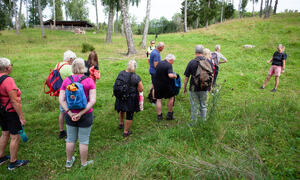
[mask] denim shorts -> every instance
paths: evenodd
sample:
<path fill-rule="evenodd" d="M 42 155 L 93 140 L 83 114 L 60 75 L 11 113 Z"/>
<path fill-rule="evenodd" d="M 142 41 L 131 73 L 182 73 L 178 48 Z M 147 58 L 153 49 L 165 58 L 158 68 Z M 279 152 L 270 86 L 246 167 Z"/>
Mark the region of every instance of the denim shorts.
<path fill-rule="evenodd" d="M 66 142 L 71 143 L 76 143 L 76 142 L 78 138 L 79 144 L 83 144 L 87 145 L 89 144 L 89 140 L 91 129 L 92 126 L 86 127 L 77 127 L 71 126 L 66 124 L 67 132 L 67 137 Z"/>

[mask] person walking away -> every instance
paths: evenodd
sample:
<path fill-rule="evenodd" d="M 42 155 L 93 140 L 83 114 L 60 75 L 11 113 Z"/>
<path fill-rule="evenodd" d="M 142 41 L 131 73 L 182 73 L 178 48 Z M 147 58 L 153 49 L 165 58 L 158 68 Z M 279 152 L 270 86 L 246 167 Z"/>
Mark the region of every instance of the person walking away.
<path fill-rule="evenodd" d="M 275 75 L 275 83 L 274 88 L 270 91 L 272 92 L 276 92 L 279 82 L 279 78 L 281 74 L 285 72 L 286 63 L 287 57 L 286 53 L 283 52 L 284 48 L 285 47 L 281 44 L 279 44 L 277 48 L 277 50 L 273 55 L 272 60 L 271 58 L 268 62 L 267 60 L 268 65 L 271 61 L 272 63 L 272 65 L 269 70 L 268 75 L 264 83 L 261 87 L 260 89 L 265 89 L 266 85 L 273 75 Z"/>
<path fill-rule="evenodd" d="M 215 70 L 214 75 L 213 83 L 213 87 L 216 86 L 216 81 L 218 76 L 219 68 L 219 64 L 225 63 L 227 62 L 227 58 L 222 55 L 221 51 L 221 47 L 220 45 L 216 45 L 215 48 L 215 52 L 214 52 L 211 54 Z"/>
<path fill-rule="evenodd" d="M 87 69 L 87 71 L 84 75 L 93 79 L 95 83 L 97 82 L 95 81 L 100 79 L 99 65 L 98 60 L 98 56 L 96 52 L 97 51 L 93 51 L 89 54 L 87 62 L 86 60 L 85 63 L 85 65 Z"/>
<path fill-rule="evenodd" d="M 190 85 L 189 90 L 191 109 L 191 117 L 192 121 L 191 125 L 193 125 L 198 122 L 199 110 L 200 108 L 200 117 L 202 121 L 206 121 L 206 120 L 208 93 L 211 89 L 211 87 L 213 80 L 213 64 L 207 59 L 203 56 L 203 49 L 204 49 L 202 45 L 197 45 L 195 48 L 195 59 L 191 60 L 188 64 L 185 71 L 184 89 L 183 90 L 185 95 L 187 92 L 187 85 L 190 77 Z"/>
<path fill-rule="evenodd" d="M 115 105 L 115 109 L 119 114 L 120 119 L 120 123 L 118 127 L 120 129 L 124 128 L 123 136 L 123 137 L 127 137 L 131 135 L 133 131 L 130 131 L 130 127 L 132 123 L 134 112 L 138 112 L 142 109 L 140 109 L 139 98 L 139 94 L 143 92 L 143 85 L 140 76 L 135 73 L 137 66 L 137 64 L 135 60 L 130 60 L 127 65 L 127 69 L 122 71 L 119 73 L 114 85 L 114 94 L 116 97 Z M 125 127 L 125 129 L 124 126 L 124 120 L 126 114 Z"/>
<path fill-rule="evenodd" d="M 67 168 L 71 168 L 76 158 L 73 155 L 75 147 L 77 140 L 79 141 L 79 148 L 81 160 L 81 166 L 84 167 L 88 165 L 93 163 L 93 160 L 87 161 L 89 140 L 91 130 L 94 116 L 93 115 L 93 106 L 96 102 L 96 87 L 94 81 L 90 78 L 83 75 L 86 71 L 84 60 L 80 58 L 76 58 L 72 64 L 72 71 L 74 75 L 70 76 L 64 80 L 60 91 L 59 100 L 60 104 L 66 113 L 65 115 L 67 131 L 66 148 L 67 159 L 65 167 Z M 71 93 L 76 91 L 80 91 L 79 94 L 81 94 L 76 96 Z M 82 103 L 77 103 L 77 100 L 85 100 L 86 101 L 79 101 Z M 79 106 L 80 108 L 76 107 Z"/>
<path fill-rule="evenodd" d="M 168 112 L 166 118 L 168 120 L 173 120 L 174 118 L 173 114 L 174 98 L 175 94 L 173 93 L 171 85 L 172 85 L 172 80 L 176 78 L 177 78 L 177 76 L 173 71 L 173 69 L 172 64 L 173 64 L 175 60 L 175 56 L 173 54 L 169 54 L 166 56 L 166 60 L 159 62 L 156 67 L 155 82 L 154 81 L 155 96 L 157 100 L 156 105 L 157 114 L 157 118 L 158 122 L 162 121 L 163 120 L 162 107 L 162 98 L 169 99 L 168 104 Z"/>
<path fill-rule="evenodd" d="M 21 92 L 15 83 L 14 78 L 7 76 L 12 72 L 13 65 L 9 59 L 5 58 L 0 58 L 0 96 L 1 106 L 0 125 L 2 130 L 2 134 L 0 138 L 0 165 L 4 164 L 6 161 L 10 161 L 8 166 L 8 170 L 12 170 L 25 165 L 30 161 L 26 160 L 17 160 L 17 154 L 19 147 L 20 137 L 18 133 L 26 123 L 22 110 L 21 99 Z M 9 138 L 11 139 L 9 148 L 10 152 L 10 156 L 5 155 L 5 149 L 8 144 Z"/>
<path fill-rule="evenodd" d="M 147 48 L 146 55 L 148 59 L 148 63 L 150 64 L 150 55 L 153 50 L 156 49 L 155 42 L 153 39 L 150 43 L 150 46 Z"/>

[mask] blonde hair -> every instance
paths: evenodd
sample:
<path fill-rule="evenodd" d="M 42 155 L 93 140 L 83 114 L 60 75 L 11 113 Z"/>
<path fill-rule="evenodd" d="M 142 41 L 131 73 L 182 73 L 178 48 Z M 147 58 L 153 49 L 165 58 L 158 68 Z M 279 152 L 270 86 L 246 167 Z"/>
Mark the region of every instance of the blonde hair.
<path fill-rule="evenodd" d="M 7 67 L 9 67 L 11 64 L 10 60 L 6 58 L 2 57 L 1 59 L 0 57 L 0 72 L 5 72 Z"/>
<path fill-rule="evenodd" d="M 127 71 L 130 72 L 135 72 L 135 71 L 137 67 L 137 62 L 134 60 L 130 60 L 127 65 Z"/>
<path fill-rule="evenodd" d="M 84 60 L 81 58 L 77 58 L 73 61 L 72 66 L 72 70 L 73 74 L 84 74 L 87 70 L 85 66 Z"/>
<path fill-rule="evenodd" d="M 211 52 L 208 48 L 204 48 L 203 51 L 203 56 L 210 59 L 211 57 Z"/>

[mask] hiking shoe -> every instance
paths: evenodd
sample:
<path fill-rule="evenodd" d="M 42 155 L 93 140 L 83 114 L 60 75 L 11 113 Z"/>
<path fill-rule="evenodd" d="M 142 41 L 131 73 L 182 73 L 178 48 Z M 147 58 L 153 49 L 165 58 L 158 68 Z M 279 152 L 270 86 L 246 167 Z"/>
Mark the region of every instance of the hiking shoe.
<path fill-rule="evenodd" d="M 60 130 L 59 139 L 66 138 L 67 136 L 67 134 L 65 130 L 61 131 Z"/>
<path fill-rule="evenodd" d="M 130 131 L 126 132 L 128 133 L 123 133 L 123 136 L 124 138 L 129 136 L 133 133 Z"/>
<path fill-rule="evenodd" d="M 124 128 L 124 124 L 119 124 L 118 127 L 118 129 L 123 129 Z"/>
<path fill-rule="evenodd" d="M 67 160 L 66 163 L 65 167 L 67 168 L 71 168 L 75 160 L 75 158 L 76 157 L 72 156 L 72 160 L 70 161 Z"/>
<path fill-rule="evenodd" d="M 274 88 L 270 91 L 272 92 L 276 92 L 276 89 Z"/>
<path fill-rule="evenodd" d="M 94 163 L 94 161 L 92 160 L 87 161 L 84 165 L 83 163 L 81 166 L 82 168 L 87 167 L 89 165 Z"/>
<path fill-rule="evenodd" d="M 265 89 L 262 85 L 260 88 L 261 89 Z"/>
<path fill-rule="evenodd" d="M 19 167 L 24 166 L 27 164 L 28 164 L 29 160 L 17 160 L 14 162 L 9 164 L 8 169 L 9 170 L 13 170 Z"/>
<path fill-rule="evenodd" d="M 166 120 L 174 120 L 173 113 L 174 112 L 168 112 L 167 117 L 166 115 Z"/>
<path fill-rule="evenodd" d="M 157 121 L 160 122 L 163 120 L 163 115 L 161 114 L 159 115 L 157 115 Z"/>
<path fill-rule="evenodd" d="M 4 156 L 0 158 L 0 165 L 4 164 L 6 162 L 10 159 L 10 156 Z"/>

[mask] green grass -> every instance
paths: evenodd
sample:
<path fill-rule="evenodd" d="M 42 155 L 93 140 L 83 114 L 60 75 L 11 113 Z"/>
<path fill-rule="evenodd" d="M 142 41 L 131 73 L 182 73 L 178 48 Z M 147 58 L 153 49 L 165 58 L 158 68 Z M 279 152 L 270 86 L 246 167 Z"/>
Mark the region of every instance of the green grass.
<path fill-rule="evenodd" d="M 248 179 L 299 179 L 299 140 L 300 101 L 299 97 L 300 87 L 300 14 L 280 14 L 266 20 L 255 18 L 228 21 L 205 29 L 194 30 L 188 33 L 179 33 L 159 35 L 158 41 L 165 41 L 166 47 L 162 54 L 162 58 L 172 52 L 177 58 L 172 68 L 183 77 L 186 65 L 194 56 L 194 48 L 196 44 L 202 44 L 212 50 L 216 44 L 221 44 L 223 53 L 230 62 L 220 65 L 219 82 L 221 89 L 216 96 L 210 96 L 209 118 L 208 122 L 192 129 L 187 126 L 190 116 L 189 96 L 181 93 L 177 96 L 174 110 L 176 121 L 157 123 L 155 109 L 150 103 L 145 102 L 143 111 L 135 114 L 132 127 L 134 134 L 126 140 L 121 137 L 122 132 L 117 129 L 118 116 L 114 108 L 114 97 L 112 97 L 112 87 L 117 74 L 125 68 L 129 59 L 136 59 L 138 63 L 137 73 L 141 76 L 145 89 L 146 96 L 150 86 L 150 78 L 144 50 L 139 48 L 137 56 L 127 57 L 123 55 L 127 52 L 125 37 L 113 35 L 113 44 L 109 45 L 105 44 L 105 34 L 93 35 L 90 31 L 85 35 L 75 35 L 70 32 L 46 30 L 47 39 L 41 39 L 39 29 L 22 30 L 18 37 L 13 31 L 2 31 L 0 37 L 0 55 L 9 58 L 14 65 L 12 75 L 22 92 L 23 109 L 27 122 L 26 129 L 30 142 L 20 143 L 19 158 L 31 160 L 28 165 L 13 172 L 8 172 L 6 164 L 0 167 L 0 179 L 101 179 Z M 95 165 L 81 171 L 77 146 L 75 153 L 77 159 L 73 168 L 68 172 L 64 167 L 66 158 L 64 140 L 58 140 L 58 101 L 43 94 L 43 86 L 50 69 L 63 59 L 63 53 L 68 49 L 76 52 L 77 56 L 87 59 L 88 53 L 81 53 L 82 43 L 87 43 L 95 47 L 100 60 L 101 79 L 97 83 L 97 102 L 94 108 L 95 116 L 89 147 L 89 159 L 95 160 Z M 265 90 L 258 90 L 265 79 L 270 66 L 265 63 L 272 55 L 279 43 L 285 45 L 288 56 L 286 71 L 280 78 L 278 92 L 271 93 L 275 79 L 273 77 Z M 243 49 L 244 44 L 256 45 L 255 49 Z M 134 36 L 136 46 L 140 41 L 142 36 Z M 166 115 L 166 101 L 162 112 Z M 150 35 L 148 41 L 155 37 Z"/>

